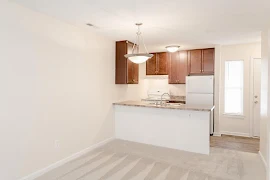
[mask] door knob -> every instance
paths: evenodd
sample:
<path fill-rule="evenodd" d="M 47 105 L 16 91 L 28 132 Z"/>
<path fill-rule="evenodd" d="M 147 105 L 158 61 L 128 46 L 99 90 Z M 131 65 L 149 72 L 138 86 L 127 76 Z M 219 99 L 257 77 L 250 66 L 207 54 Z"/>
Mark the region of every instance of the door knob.
<path fill-rule="evenodd" d="M 258 96 L 256 95 L 253 97 L 258 98 Z"/>
<path fill-rule="evenodd" d="M 257 101 L 253 102 L 256 104 L 259 102 Z"/>

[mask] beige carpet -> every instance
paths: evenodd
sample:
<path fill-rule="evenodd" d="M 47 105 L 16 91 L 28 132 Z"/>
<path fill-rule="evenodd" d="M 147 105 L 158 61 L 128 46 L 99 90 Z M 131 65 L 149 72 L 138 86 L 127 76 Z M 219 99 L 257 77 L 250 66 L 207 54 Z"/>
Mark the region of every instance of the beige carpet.
<path fill-rule="evenodd" d="M 104 179 L 113 180 L 265 180 L 265 173 L 263 165 L 258 154 L 237 151 L 218 148 L 211 148 L 211 152 L 209 156 L 192 153 L 154 146 L 118 140 L 114 140 L 100 148 L 50 172 L 37 179 L 42 180 L 106 180 Z"/>

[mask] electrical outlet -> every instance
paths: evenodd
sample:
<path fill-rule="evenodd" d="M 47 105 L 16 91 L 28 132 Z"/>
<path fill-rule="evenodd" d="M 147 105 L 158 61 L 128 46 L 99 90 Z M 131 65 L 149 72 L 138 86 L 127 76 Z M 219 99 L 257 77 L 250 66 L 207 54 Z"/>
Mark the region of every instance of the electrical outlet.
<path fill-rule="evenodd" d="M 59 140 L 55 140 L 54 142 L 54 146 L 56 149 L 60 148 L 60 141 Z"/>

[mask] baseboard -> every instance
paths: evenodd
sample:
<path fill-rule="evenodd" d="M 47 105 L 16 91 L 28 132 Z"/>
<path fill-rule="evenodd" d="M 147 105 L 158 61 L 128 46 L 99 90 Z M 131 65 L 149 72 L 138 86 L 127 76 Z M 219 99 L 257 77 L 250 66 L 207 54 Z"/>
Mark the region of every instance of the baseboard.
<path fill-rule="evenodd" d="M 250 134 L 249 133 L 245 133 L 233 132 L 225 131 L 221 131 L 220 134 L 228 135 L 239 136 L 246 137 L 250 137 Z"/>
<path fill-rule="evenodd" d="M 214 132 L 213 135 L 214 136 L 220 137 L 221 135 L 222 134 L 218 132 Z"/>
<path fill-rule="evenodd" d="M 267 170 L 267 163 L 260 150 L 259 153 L 258 153 L 263 163 L 266 170 Z"/>
<path fill-rule="evenodd" d="M 67 163 L 68 162 L 73 160 L 101 146 L 113 140 L 115 138 L 113 137 L 108 139 L 107 139 L 103 141 L 93 145 L 83 150 L 73 154 L 70 156 L 54 163 L 48 166 L 33 173 L 20 179 L 21 180 L 33 180 L 42 175 L 50 171 Z"/>

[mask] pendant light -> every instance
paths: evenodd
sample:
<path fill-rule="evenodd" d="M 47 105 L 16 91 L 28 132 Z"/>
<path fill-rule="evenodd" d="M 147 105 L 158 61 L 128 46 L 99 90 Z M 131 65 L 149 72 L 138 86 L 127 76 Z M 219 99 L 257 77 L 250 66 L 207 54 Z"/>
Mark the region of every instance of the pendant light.
<path fill-rule="evenodd" d="M 146 62 L 146 61 L 152 57 L 153 57 L 153 54 L 149 54 L 147 50 L 143 40 L 142 33 L 140 31 L 140 25 L 141 27 L 142 23 L 137 23 L 134 25 L 138 26 L 138 30 L 136 34 L 137 34 L 135 43 L 134 44 L 132 50 L 132 52 L 133 53 L 124 55 L 127 58 L 134 63 L 138 64 Z M 145 51 L 145 53 L 140 53 L 140 46 L 141 42 L 144 47 Z"/>
<path fill-rule="evenodd" d="M 168 50 L 167 51 L 171 52 L 175 52 L 179 50 L 178 49 L 181 47 L 177 45 L 170 45 L 172 46 L 168 46 L 164 47 Z"/>

